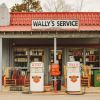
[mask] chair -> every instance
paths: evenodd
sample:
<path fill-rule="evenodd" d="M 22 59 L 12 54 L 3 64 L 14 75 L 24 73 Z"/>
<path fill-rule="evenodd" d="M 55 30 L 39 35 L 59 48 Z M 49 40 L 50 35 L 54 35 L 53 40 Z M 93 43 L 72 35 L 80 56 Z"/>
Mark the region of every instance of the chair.
<path fill-rule="evenodd" d="M 29 77 L 25 76 L 24 81 L 24 86 L 26 87 L 30 86 L 30 81 Z"/>
<path fill-rule="evenodd" d="M 82 66 L 82 70 L 81 81 L 82 86 L 88 86 L 88 89 L 90 87 L 91 83 L 91 70 L 90 66 Z"/>
<path fill-rule="evenodd" d="M 67 66 L 64 66 L 64 86 L 67 87 Z"/>
<path fill-rule="evenodd" d="M 5 76 L 4 77 L 4 86 L 16 86 L 16 80 L 14 79 L 10 79 Z"/>
<path fill-rule="evenodd" d="M 16 79 L 9 77 L 9 68 L 6 68 L 5 73 L 3 76 L 3 82 L 4 86 L 16 86 Z"/>

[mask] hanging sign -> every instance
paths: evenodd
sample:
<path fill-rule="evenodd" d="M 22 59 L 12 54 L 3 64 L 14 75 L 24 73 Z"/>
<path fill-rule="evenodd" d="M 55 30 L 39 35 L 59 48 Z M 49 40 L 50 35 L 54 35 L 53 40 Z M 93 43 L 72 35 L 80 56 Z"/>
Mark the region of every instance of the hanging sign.
<path fill-rule="evenodd" d="M 32 29 L 51 29 L 49 28 L 54 29 L 79 29 L 79 20 L 32 20 Z"/>
<path fill-rule="evenodd" d="M 81 90 L 80 77 L 80 62 L 74 62 L 76 61 L 72 62 L 68 62 L 67 65 L 67 91 L 80 91 Z"/>

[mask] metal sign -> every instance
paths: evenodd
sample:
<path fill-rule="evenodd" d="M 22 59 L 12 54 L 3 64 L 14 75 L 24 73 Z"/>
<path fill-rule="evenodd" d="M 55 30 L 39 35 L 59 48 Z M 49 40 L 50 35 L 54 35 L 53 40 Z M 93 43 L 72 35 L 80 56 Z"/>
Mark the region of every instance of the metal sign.
<path fill-rule="evenodd" d="M 32 20 L 32 29 L 51 29 L 49 28 L 54 29 L 79 29 L 79 20 Z"/>

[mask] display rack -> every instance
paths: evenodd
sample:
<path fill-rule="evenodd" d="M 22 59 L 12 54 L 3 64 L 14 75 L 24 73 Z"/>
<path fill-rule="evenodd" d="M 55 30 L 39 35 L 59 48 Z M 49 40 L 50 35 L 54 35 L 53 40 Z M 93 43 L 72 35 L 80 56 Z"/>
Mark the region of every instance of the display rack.
<path fill-rule="evenodd" d="M 68 54 L 69 58 L 69 62 L 72 58 L 74 61 L 80 61 L 78 62 L 83 63 L 84 61 L 83 57 L 84 59 L 84 53 L 82 52 L 84 52 L 82 48 L 70 48 Z"/>
<path fill-rule="evenodd" d="M 91 48 L 93 49 L 89 48 L 87 49 L 86 50 L 85 55 L 85 59 L 86 65 L 88 65 L 92 67 L 99 67 L 100 65 L 100 56 L 99 49 L 95 49 Z"/>
<path fill-rule="evenodd" d="M 28 50 L 25 48 L 14 48 L 14 66 L 17 67 L 27 67 L 28 57 Z"/>
<path fill-rule="evenodd" d="M 20 48 L 16 47 L 15 49 L 14 47 L 14 67 L 24 67 L 22 68 L 28 67 L 30 63 L 35 61 L 39 61 L 43 62 L 43 59 L 44 53 L 43 49 L 29 48 Z"/>
<path fill-rule="evenodd" d="M 43 59 L 44 53 L 43 49 L 30 49 L 30 62 L 39 61 L 43 62 Z"/>

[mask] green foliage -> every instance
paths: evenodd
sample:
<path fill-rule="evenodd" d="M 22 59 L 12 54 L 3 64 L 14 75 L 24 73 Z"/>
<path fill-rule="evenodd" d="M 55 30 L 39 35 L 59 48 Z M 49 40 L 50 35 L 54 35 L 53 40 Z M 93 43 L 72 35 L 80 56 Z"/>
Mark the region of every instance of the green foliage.
<path fill-rule="evenodd" d="M 22 4 L 15 4 L 15 5 L 11 7 L 11 12 L 42 12 L 42 8 L 40 4 L 40 1 L 36 0 L 23 0 Z"/>

